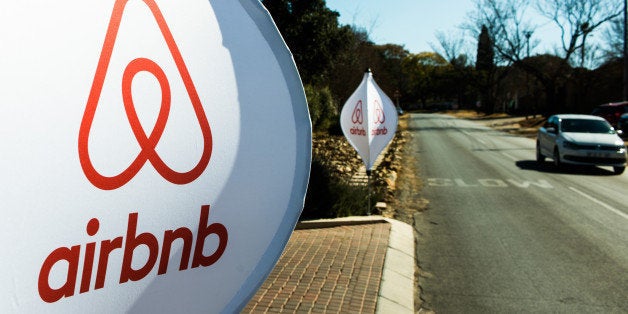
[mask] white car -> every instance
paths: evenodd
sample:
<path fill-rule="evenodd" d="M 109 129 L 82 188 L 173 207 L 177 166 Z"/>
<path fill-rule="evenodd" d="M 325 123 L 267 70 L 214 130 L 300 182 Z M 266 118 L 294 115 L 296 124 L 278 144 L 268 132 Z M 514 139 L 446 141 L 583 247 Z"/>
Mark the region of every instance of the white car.
<path fill-rule="evenodd" d="M 606 166 L 612 166 L 616 175 L 624 172 L 626 165 L 626 147 L 623 140 L 619 137 L 618 132 L 604 119 L 600 117 L 589 115 L 561 114 L 549 117 L 545 125 L 539 129 L 537 137 L 536 152 L 536 158 L 539 163 L 544 162 L 546 157 L 553 159 L 555 166 L 560 167 L 562 163 L 568 164 Z"/>

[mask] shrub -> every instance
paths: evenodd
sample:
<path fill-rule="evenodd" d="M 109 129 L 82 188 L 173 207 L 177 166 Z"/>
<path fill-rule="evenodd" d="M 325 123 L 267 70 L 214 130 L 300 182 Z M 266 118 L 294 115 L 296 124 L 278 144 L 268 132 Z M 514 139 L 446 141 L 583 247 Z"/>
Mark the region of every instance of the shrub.
<path fill-rule="evenodd" d="M 369 192 L 367 186 L 357 185 L 352 185 L 341 177 L 333 176 L 330 168 L 326 163 L 314 158 L 312 162 L 309 183 L 304 208 L 299 220 L 367 215 L 374 212 L 374 207 L 376 200 L 381 199 L 383 195 L 379 189 L 374 188 L 371 192 L 371 209 L 368 208 L 368 202 Z"/>
<path fill-rule="evenodd" d="M 328 87 L 320 88 L 310 85 L 306 85 L 304 88 L 308 103 L 313 130 L 316 132 L 326 132 L 331 128 L 338 124 L 339 124 L 338 117 L 338 112 L 336 104 Z"/>

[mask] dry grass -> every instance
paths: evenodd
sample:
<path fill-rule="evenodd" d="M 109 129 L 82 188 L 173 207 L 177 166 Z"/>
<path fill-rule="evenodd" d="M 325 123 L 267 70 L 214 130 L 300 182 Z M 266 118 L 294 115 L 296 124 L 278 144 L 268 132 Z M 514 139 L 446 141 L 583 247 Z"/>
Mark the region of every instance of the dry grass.
<path fill-rule="evenodd" d="M 426 210 L 428 202 L 427 200 L 417 195 L 421 190 L 423 186 L 419 171 L 420 160 L 418 160 L 418 145 L 417 141 L 412 139 L 412 135 L 409 131 L 409 115 L 400 116 L 398 128 L 402 136 L 405 137 L 403 149 L 400 152 L 400 158 L 403 162 L 398 172 L 396 183 L 395 196 L 387 208 L 387 212 L 383 213 L 386 217 L 391 217 L 409 224 L 413 224 L 413 216 L 416 212 L 420 212 Z"/>

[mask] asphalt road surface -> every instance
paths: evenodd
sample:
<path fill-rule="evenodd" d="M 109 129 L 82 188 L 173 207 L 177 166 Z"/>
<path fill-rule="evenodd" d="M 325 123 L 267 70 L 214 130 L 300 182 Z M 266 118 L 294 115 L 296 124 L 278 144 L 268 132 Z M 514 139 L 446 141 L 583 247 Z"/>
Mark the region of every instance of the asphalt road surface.
<path fill-rule="evenodd" d="M 436 114 L 413 114 L 409 119 L 423 184 L 421 195 L 429 200 L 428 210 L 415 215 L 415 226 L 419 235 L 417 254 L 421 271 L 419 284 L 422 290 L 423 307 L 439 313 L 501 313 L 524 312 L 595 313 L 628 313 L 628 172 L 616 177 L 611 168 L 595 167 L 570 167 L 556 171 L 549 160 L 541 166 L 535 162 L 535 140 L 510 135 L 492 130 L 477 123 Z"/>

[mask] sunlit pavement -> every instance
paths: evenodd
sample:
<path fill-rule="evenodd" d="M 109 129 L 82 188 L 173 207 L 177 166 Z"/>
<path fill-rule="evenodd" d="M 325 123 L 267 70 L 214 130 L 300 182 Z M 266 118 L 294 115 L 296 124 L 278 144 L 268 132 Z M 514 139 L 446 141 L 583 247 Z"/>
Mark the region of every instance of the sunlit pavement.
<path fill-rule="evenodd" d="M 350 312 L 369 313 L 414 313 L 414 239 L 412 227 L 401 222 L 376 216 L 301 222 L 292 235 L 282 256 L 272 272 L 242 312 L 246 313 L 287 312 L 346 313 Z"/>

